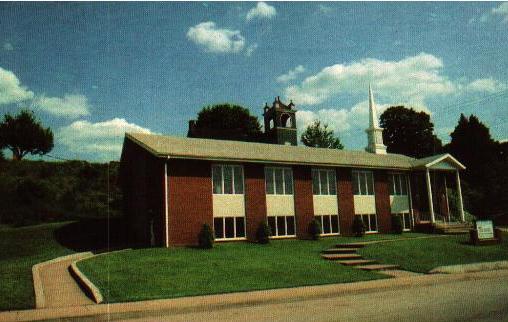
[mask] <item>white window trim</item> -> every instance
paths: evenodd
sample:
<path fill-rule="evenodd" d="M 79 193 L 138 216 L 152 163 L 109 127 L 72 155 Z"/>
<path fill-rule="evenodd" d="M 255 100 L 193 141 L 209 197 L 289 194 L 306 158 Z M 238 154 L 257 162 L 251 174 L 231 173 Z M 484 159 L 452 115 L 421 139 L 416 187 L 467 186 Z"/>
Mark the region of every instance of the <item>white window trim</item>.
<path fill-rule="evenodd" d="M 329 217 L 330 228 L 331 226 L 332 228 L 332 224 L 331 217 L 333 216 L 337 216 L 338 230 L 338 232 L 336 233 L 321 233 L 320 236 L 335 236 L 340 235 L 340 223 L 338 214 L 332 214 L 330 215 L 315 215 L 315 217 L 321 217 L 321 230 L 323 230 L 323 217 L 325 216 Z"/>
<path fill-rule="evenodd" d="M 391 181 L 393 194 L 389 194 L 392 196 L 408 196 L 408 178 L 407 174 L 403 173 L 391 173 L 389 174 L 392 179 Z M 395 183 L 395 179 L 396 178 L 400 185 L 401 188 L 403 184 L 404 184 L 406 188 L 406 194 L 402 194 L 402 191 L 399 192 L 401 193 L 397 193 L 397 191 Z"/>
<path fill-rule="evenodd" d="M 223 241 L 242 240 L 246 240 L 246 219 L 245 216 L 229 217 L 222 217 L 218 216 L 213 218 L 213 220 L 218 219 L 222 219 L 223 231 L 223 236 L 225 237 L 219 238 L 215 238 L 215 241 Z M 228 238 L 226 237 L 225 220 L 227 218 L 234 218 L 233 223 L 233 227 L 234 235 L 235 237 Z M 243 218 L 244 220 L 244 235 L 245 237 L 236 237 L 237 232 L 236 229 L 236 218 Z M 215 230 L 214 232 L 214 238 L 215 236 Z"/>
<path fill-rule="evenodd" d="M 212 180 L 212 194 L 215 195 L 244 195 L 245 191 L 245 183 L 244 170 L 242 165 L 234 164 L 212 164 L 211 168 L 212 172 L 212 176 L 211 174 Z M 225 189 L 224 188 L 224 166 L 228 166 L 232 167 L 232 185 L 233 193 L 229 194 L 230 193 L 224 193 Z M 214 172 L 214 167 L 220 167 L 221 169 L 221 189 L 222 193 L 215 193 L 214 190 L 214 175 L 213 170 Z M 242 189 L 243 193 L 236 193 L 235 188 L 235 180 L 234 169 L 235 167 L 240 168 L 241 168 L 242 182 Z"/>
<path fill-rule="evenodd" d="M 369 222 L 367 223 L 364 222 L 364 223 L 366 227 L 365 233 L 368 234 L 375 233 L 379 233 L 379 224 L 377 216 L 377 214 L 373 213 L 375 214 L 356 214 L 356 216 L 361 216 L 363 221 L 363 216 L 368 216 L 368 218 Z M 376 230 L 370 230 L 371 228 L 371 216 L 375 216 L 376 218 Z"/>
<path fill-rule="evenodd" d="M 317 173 L 318 181 L 319 193 L 315 194 L 313 190 L 313 195 L 337 195 L 337 187 L 335 187 L 335 193 L 331 194 L 329 190 L 330 190 L 329 173 L 332 173 L 334 178 L 335 178 L 335 186 L 337 183 L 336 172 L 334 169 L 318 168 L 314 168 L 316 169 L 312 169 L 312 180 L 314 180 L 314 173 L 318 172 Z M 327 194 L 323 194 L 322 191 L 321 176 L 320 172 L 322 171 L 326 172 L 326 184 Z"/>
<path fill-rule="evenodd" d="M 357 180 L 358 186 L 357 186 L 359 194 L 355 194 L 358 195 L 369 196 L 373 196 L 375 195 L 374 184 L 374 174 L 372 171 L 366 170 L 352 170 L 352 175 L 358 175 Z M 365 194 L 362 194 L 360 175 L 364 175 L 365 177 Z M 370 175 L 372 179 L 372 194 L 369 194 L 367 175 Z M 354 177 L 353 180 L 354 182 Z"/>
<path fill-rule="evenodd" d="M 265 166 L 265 193 L 266 195 L 275 196 L 293 196 L 294 194 L 294 181 L 293 172 L 291 167 L 283 167 Z M 282 181 L 283 194 L 276 194 L 275 169 L 279 169 L 283 170 Z M 285 175 L 284 171 L 288 169 L 291 173 L 292 185 L 292 192 L 293 193 L 289 194 L 286 193 Z M 267 169 L 273 169 L 272 173 L 272 177 L 273 189 L 274 193 L 270 194 L 267 190 L 266 179 L 266 175 Z"/>
<path fill-rule="evenodd" d="M 412 213 L 410 212 L 402 212 L 400 213 L 394 213 L 391 215 L 398 215 L 401 217 L 402 223 L 403 231 L 412 231 L 412 227 L 414 227 L 414 218 Z M 404 216 L 405 214 L 409 215 L 410 226 L 409 224 L 409 227 L 411 228 L 405 228 L 405 221 Z"/>
<path fill-rule="evenodd" d="M 275 232 L 272 231 L 272 235 L 274 233 L 276 234 L 269 237 L 274 239 L 279 238 L 296 237 L 296 216 L 287 216 L 281 215 L 283 216 L 268 216 L 274 218 L 275 218 Z M 293 222 L 294 230 L 295 234 L 291 235 L 278 235 L 278 231 L 277 218 L 280 217 L 284 217 L 284 226 L 286 234 L 287 232 L 287 225 L 288 227 L 287 221 L 287 217 L 293 217 Z"/>

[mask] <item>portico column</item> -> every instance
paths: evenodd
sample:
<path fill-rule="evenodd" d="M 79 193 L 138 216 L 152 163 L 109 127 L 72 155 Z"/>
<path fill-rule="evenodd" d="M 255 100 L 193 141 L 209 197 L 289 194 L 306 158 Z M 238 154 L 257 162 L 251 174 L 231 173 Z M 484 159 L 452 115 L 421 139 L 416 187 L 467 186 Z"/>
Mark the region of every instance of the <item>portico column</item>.
<path fill-rule="evenodd" d="M 462 222 L 465 222 L 465 218 L 463 206 L 463 202 L 461 188 L 460 179 L 460 175 L 458 170 L 456 170 L 456 179 L 457 189 L 459 201 L 459 210 Z"/>
<path fill-rule="evenodd" d="M 431 185 L 429 169 L 426 169 L 426 180 L 428 196 L 429 208 L 430 213 L 431 217 L 431 223 L 435 223 L 435 218 L 433 206 L 432 190 Z"/>

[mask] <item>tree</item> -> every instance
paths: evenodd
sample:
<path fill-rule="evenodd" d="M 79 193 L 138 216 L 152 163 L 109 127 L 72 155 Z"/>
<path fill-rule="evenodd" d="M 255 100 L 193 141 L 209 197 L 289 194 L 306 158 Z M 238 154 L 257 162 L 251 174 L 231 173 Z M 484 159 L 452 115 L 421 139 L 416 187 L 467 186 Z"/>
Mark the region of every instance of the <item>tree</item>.
<path fill-rule="evenodd" d="M 204 107 L 199 113 L 196 121 L 190 120 L 188 137 L 206 138 L 243 141 L 262 141 L 262 136 L 261 127 L 257 117 L 250 115 L 249 110 L 241 106 L 227 103 Z"/>
<path fill-rule="evenodd" d="M 4 121 L 0 125 L 0 145 L 7 148 L 12 151 L 13 156 L 13 160 L 20 160 L 29 153 L 33 155 L 42 155 L 47 153 L 53 149 L 53 134 L 50 128 L 44 128 L 36 118 L 32 112 L 23 109 L 18 115 L 14 116 L 7 114 L 4 117 Z"/>
<path fill-rule="evenodd" d="M 319 120 L 315 120 L 314 122 L 307 127 L 301 136 L 301 142 L 305 145 L 310 147 L 314 147 L 336 149 L 343 149 L 344 147 L 341 143 L 339 138 L 334 136 L 333 130 L 328 130 L 328 123 L 321 126 L 321 122 Z"/>
<path fill-rule="evenodd" d="M 434 125 L 430 120 L 430 115 L 424 112 L 418 112 L 411 108 L 407 108 L 403 106 L 392 106 L 383 113 L 380 118 L 380 124 L 383 129 L 383 140 L 389 153 L 394 153 L 403 154 L 411 157 L 420 158 L 440 153 L 442 149 L 442 144 L 440 139 L 433 133 Z"/>
<path fill-rule="evenodd" d="M 0 162 L 3 161 L 5 161 L 5 157 L 3 151 L 1 150 L 1 146 L 0 148 Z"/>

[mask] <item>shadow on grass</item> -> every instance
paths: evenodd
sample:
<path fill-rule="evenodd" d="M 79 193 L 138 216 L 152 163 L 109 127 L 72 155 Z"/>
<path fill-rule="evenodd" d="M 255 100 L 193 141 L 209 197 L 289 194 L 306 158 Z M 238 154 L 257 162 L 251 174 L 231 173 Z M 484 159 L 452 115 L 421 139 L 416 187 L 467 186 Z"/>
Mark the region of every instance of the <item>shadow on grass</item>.
<path fill-rule="evenodd" d="M 63 246 L 78 252 L 91 251 L 97 253 L 131 247 L 127 242 L 125 222 L 122 217 L 109 219 L 83 219 L 69 224 L 55 230 L 54 235 L 55 239 Z"/>

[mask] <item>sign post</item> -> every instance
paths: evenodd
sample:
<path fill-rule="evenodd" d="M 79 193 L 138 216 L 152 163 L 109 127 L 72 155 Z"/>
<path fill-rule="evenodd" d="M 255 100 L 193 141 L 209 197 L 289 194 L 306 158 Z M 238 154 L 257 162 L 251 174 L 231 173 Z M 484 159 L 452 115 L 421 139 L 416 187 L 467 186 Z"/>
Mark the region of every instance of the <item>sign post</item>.
<path fill-rule="evenodd" d="M 501 242 L 501 238 L 498 238 L 500 234 L 497 234 L 494 228 L 492 220 L 477 220 L 475 223 L 475 228 L 470 231 L 470 240 L 472 244 L 477 245 L 487 245 L 496 244 Z"/>

